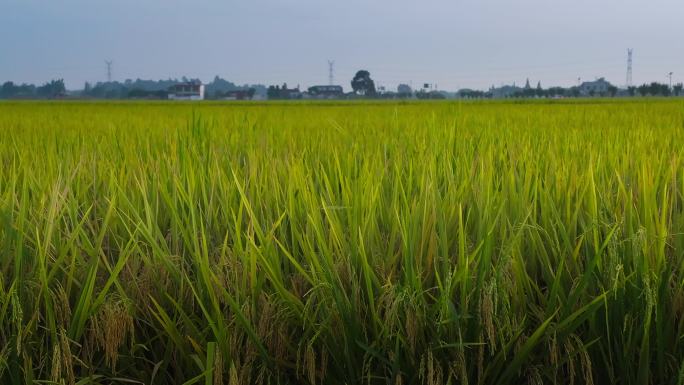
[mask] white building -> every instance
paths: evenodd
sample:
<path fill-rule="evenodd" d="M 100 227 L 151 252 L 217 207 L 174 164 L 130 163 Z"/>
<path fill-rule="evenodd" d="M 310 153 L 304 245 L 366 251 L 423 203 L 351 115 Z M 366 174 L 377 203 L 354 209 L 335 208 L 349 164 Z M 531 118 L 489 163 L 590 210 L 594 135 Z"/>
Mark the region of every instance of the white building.
<path fill-rule="evenodd" d="M 199 82 L 186 82 L 176 84 L 170 87 L 168 97 L 169 100 L 204 100 L 205 86 Z"/>

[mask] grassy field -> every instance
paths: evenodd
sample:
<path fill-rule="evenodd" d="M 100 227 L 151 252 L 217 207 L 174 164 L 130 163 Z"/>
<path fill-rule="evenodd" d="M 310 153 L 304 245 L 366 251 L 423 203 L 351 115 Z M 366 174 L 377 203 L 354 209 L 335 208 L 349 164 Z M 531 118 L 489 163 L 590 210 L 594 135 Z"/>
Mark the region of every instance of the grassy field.
<path fill-rule="evenodd" d="M 684 374 L 684 100 L 637 100 L 600 102 L 261 104 L 86 103 L 0 103 L 0 384 L 120 384 L 136 381 L 147 384 L 523 384 L 683 384 Z"/>

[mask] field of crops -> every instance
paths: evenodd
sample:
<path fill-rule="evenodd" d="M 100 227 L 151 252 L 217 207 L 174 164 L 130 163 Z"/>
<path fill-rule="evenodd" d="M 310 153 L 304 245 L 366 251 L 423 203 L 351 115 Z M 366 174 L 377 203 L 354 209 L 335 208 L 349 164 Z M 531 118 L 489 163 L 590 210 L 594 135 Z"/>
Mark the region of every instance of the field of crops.
<path fill-rule="evenodd" d="M 0 383 L 5 384 L 272 384 L 684 384 L 684 100 L 627 101 L 575 102 L 196 104 L 148 103 L 0 103 Z"/>

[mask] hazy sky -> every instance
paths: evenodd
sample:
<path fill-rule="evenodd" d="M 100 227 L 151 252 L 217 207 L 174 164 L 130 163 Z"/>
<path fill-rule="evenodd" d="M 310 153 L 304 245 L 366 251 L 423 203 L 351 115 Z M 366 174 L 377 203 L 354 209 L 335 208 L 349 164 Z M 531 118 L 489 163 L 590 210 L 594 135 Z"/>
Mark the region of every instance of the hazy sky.
<path fill-rule="evenodd" d="M 113 59 L 113 79 L 140 78 L 196 77 L 209 82 L 216 74 L 237 83 L 283 83 L 306 86 L 327 83 L 327 59 L 335 59 L 335 82 L 347 88 L 356 69 L 367 69 L 378 84 L 394 88 L 399 83 L 437 83 L 440 89 L 481 88 L 515 82 L 521 85 L 528 76 L 533 84 L 540 80 L 543 86 L 576 84 L 578 76 L 587 81 L 603 75 L 619 86 L 625 83 L 626 47 L 634 48 L 634 82 L 667 81 L 666 73 L 674 71 L 674 81 L 684 80 L 684 1 L 678 0 L 357 0 L 41 0 L 0 0 L 0 81 L 40 82 L 63 77 L 70 89 L 81 88 L 84 82 L 106 80 L 104 59 Z"/>

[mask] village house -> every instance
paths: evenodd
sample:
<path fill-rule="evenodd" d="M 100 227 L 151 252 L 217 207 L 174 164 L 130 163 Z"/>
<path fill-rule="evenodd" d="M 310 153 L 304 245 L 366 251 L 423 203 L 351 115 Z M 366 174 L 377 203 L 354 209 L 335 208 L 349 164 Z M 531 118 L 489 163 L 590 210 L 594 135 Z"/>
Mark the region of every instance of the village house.
<path fill-rule="evenodd" d="M 605 80 L 605 78 L 601 77 L 594 81 L 590 81 L 584 82 L 579 86 L 580 95 L 585 96 L 599 96 L 608 94 L 612 85 L 611 83 Z"/>
<path fill-rule="evenodd" d="M 255 89 L 248 89 L 246 90 L 234 90 L 226 92 L 220 99 L 227 100 L 252 100 L 255 94 Z"/>
<path fill-rule="evenodd" d="M 325 99 L 329 99 L 342 98 L 344 95 L 343 87 L 338 85 L 316 85 L 308 88 L 308 94 L 313 98 Z"/>
<path fill-rule="evenodd" d="M 204 100 L 205 86 L 201 82 L 195 81 L 190 81 L 176 84 L 170 87 L 168 97 L 169 100 Z"/>

